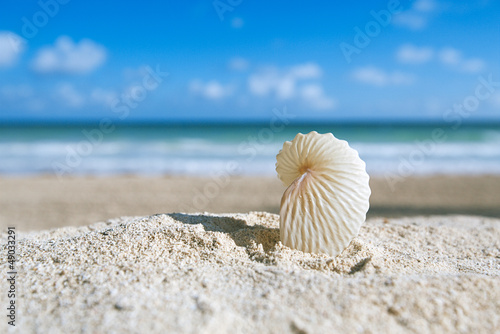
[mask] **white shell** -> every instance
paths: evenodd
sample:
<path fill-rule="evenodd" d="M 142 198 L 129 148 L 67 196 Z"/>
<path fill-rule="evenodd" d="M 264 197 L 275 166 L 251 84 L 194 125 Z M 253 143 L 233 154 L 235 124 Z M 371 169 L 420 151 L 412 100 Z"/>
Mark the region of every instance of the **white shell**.
<path fill-rule="evenodd" d="M 320 134 L 314 131 L 305 135 L 300 133 L 291 141 L 285 142 L 282 149 L 277 156 L 276 170 L 281 181 L 288 187 L 282 196 L 280 210 L 280 234 L 282 243 L 288 247 L 307 252 L 327 254 L 331 256 L 336 256 L 345 249 L 353 238 L 359 233 L 360 227 L 364 223 L 369 206 L 369 199 L 371 192 L 369 185 L 369 177 L 365 169 L 365 163 L 360 158 L 357 151 L 349 147 L 348 142 L 335 138 L 331 133 Z"/>

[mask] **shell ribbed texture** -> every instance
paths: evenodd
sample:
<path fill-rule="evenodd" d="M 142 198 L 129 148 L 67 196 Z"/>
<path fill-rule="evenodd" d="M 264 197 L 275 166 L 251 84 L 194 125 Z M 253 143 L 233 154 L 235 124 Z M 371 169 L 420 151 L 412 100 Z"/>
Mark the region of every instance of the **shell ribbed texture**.
<path fill-rule="evenodd" d="M 360 158 L 357 151 L 349 147 L 346 141 L 335 138 L 331 133 L 325 134 L 319 134 L 314 131 L 305 135 L 300 133 L 291 141 L 285 142 L 282 149 L 277 156 L 276 170 L 281 181 L 288 187 L 282 196 L 280 210 L 280 229 L 281 241 L 286 246 L 306 252 L 327 254 L 331 256 L 336 256 L 346 248 L 350 242 L 359 232 L 361 226 L 365 220 L 369 205 L 369 199 L 371 192 L 369 186 L 369 177 L 366 171 L 365 163 Z"/>

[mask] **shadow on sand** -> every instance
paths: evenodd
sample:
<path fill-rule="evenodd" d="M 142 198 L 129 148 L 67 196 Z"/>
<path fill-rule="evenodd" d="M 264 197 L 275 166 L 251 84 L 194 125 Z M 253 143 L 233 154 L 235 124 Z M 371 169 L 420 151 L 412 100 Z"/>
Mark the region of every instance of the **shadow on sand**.
<path fill-rule="evenodd" d="M 279 228 L 272 228 L 261 225 L 248 225 L 246 221 L 244 220 L 231 217 L 200 215 L 194 215 L 179 213 L 167 214 L 177 221 L 187 224 L 195 225 L 199 224 L 203 225 L 205 231 L 219 232 L 228 234 L 234 241 L 236 245 L 247 248 L 252 246 L 254 244 L 262 244 L 265 251 L 269 250 L 279 242 L 280 239 Z"/>

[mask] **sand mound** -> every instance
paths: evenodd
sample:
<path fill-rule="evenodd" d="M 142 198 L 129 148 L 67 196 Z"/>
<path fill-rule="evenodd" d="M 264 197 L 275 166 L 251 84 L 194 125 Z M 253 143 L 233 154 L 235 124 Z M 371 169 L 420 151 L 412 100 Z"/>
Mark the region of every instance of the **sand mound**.
<path fill-rule="evenodd" d="M 65 332 L 81 331 L 96 332 L 268 333 L 392 332 L 492 332 L 500 329 L 500 220 L 464 216 L 407 218 L 395 220 L 370 220 L 362 228 L 360 234 L 339 257 L 333 258 L 323 255 L 307 254 L 287 248 L 279 242 L 278 215 L 254 212 L 249 214 L 211 215 L 162 214 L 149 217 L 127 217 L 79 228 L 69 228 L 25 234 L 18 232 L 18 312 L 16 329 L 26 332 L 40 331 Z M 1 256 L 4 264 L 6 252 L 4 245 Z M 0 325 L 2 333 L 7 326 L 4 320 Z M 6 235 L 2 235 L 2 244 L 6 243 Z"/>

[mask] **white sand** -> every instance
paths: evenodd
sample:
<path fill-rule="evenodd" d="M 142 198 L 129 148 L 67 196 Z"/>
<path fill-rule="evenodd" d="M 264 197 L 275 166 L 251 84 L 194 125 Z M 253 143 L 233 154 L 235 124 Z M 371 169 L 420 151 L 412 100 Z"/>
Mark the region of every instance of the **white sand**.
<path fill-rule="evenodd" d="M 17 332 L 162 333 L 399 333 L 404 332 L 427 333 L 500 333 L 500 219 L 460 216 L 436 216 L 385 220 L 372 218 L 363 226 L 360 234 L 338 258 L 332 258 L 292 250 L 279 244 L 278 215 L 257 212 L 248 214 L 220 215 L 191 215 L 177 214 L 118 219 L 85 227 L 26 233 L 18 231 Z M 2 310 L 6 304 L 6 280 L 2 279 Z M 3 314 L 0 331 L 12 330 Z M 0 257 L 5 264 L 6 250 L 3 246 Z M 0 241 L 6 242 L 5 233 Z"/>

